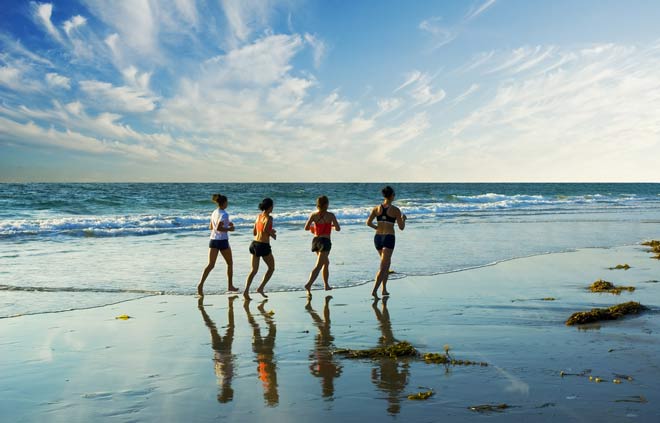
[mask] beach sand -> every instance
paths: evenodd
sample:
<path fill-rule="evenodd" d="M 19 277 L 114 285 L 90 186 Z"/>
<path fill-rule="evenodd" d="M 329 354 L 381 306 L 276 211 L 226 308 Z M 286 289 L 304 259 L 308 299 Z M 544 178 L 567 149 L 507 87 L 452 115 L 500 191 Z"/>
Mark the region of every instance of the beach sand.
<path fill-rule="evenodd" d="M 518 259 L 483 268 L 434 276 L 409 277 L 389 282 L 390 300 L 374 302 L 370 297 L 371 285 L 332 290 L 332 298 L 316 290 L 309 305 L 303 292 L 272 293 L 267 302 L 223 295 L 205 296 L 202 301 L 190 296 L 156 296 L 93 309 L 0 319 L 0 422 L 43 421 L 262 421 L 273 422 L 296 421 L 463 421 L 471 419 L 549 421 L 656 421 L 660 412 L 660 328 L 657 317 L 660 301 L 660 261 L 651 259 L 643 246 L 629 246 L 610 249 L 590 249 Z M 414 359 L 355 360 L 331 354 L 337 348 L 371 348 L 397 341 L 408 341 L 421 352 L 441 352 L 446 344 L 455 358 L 487 362 L 489 366 L 445 366 Z M 581 327 L 568 327 L 563 323 L 574 312 L 634 300 L 652 308 L 642 315 Z M 586 287 L 598 278 L 637 288 L 619 295 L 589 293 Z M 469 406 L 507 404 L 510 408 L 479 414 Z M 407 395 L 432 390 L 434 395 L 423 401 L 408 400 Z M 607 269 L 623 262 L 633 267 L 627 271 Z M 602 383 L 589 380 L 589 376 L 602 378 Z M 127 320 L 115 319 L 125 313 Z"/>

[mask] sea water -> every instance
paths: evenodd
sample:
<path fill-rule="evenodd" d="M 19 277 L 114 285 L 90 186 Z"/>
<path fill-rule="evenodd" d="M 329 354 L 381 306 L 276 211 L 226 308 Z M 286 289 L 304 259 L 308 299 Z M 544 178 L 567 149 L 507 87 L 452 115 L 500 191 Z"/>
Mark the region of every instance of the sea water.
<path fill-rule="evenodd" d="M 268 292 L 301 290 L 316 259 L 310 248 L 312 236 L 302 228 L 319 195 L 327 195 L 341 226 L 341 232 L 333 233 L 330 271 L 331 285 L 338 288 L 364 284 L 372 280 L 379 263 L 373 244 L 373 230 L 364 225 L 370 210 L 381 202 L 381 184 L 354 183 L 226 184 L 62 184 L 44 183 L 40 184 L 0 184 L 0 317 L 95 307 L 152 295 L 193 295 L 208 257 L 209 217 L 215 206 L 210 199 L 214 192 L 229 197 L 228 213 L 237 230 L 229 235 L 233 253 L 235 285 L 242 287 L 250 265 L 248 246 L 252 239 L 252 227 L 262 197 L 272 197 L 275 203 L 273 215 L 278 238 L 271 241 L 276 264 L 275 274 L 267 286 Z M 610 247 L 637 243 L 643 239 L 660 238 L 660 184 L 478 184 L 392 183 L 397 193 L 395 204 L 408 216 L 405 232 L 397 232 L 391 279 L 458 271 L 531 255 L 594 247 Z M 224 293 L 227 286 L 224 261 L 220 257 L 204 288 L 206 293 Z M 265 270 L 264 263 L 254 282 L 258 284 Z M 369 296 L 370 288 L 364 287 L 364 294 Z"/>

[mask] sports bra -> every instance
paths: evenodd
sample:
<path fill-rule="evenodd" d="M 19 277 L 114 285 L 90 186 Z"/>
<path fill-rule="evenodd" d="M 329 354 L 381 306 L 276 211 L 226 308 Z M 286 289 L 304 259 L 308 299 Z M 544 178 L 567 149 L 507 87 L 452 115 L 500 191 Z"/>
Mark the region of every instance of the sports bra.
<path fill-rule="evenodd" d="M 381 212 L 380 214 L 376 216 L 376 220 L 379 222 L 385 221 L 386 222 L 394 224 L 396 222 L 396 218 L 387 215 L 387 210 L 388 212 L 389 207 L 385 207 L 384 205 L 381 205 Z"/>
<path fill-rule="evenodd" d="M 261 214 L 257 219 L 255 223 L 255 227 L 257 232 L 264 232 L 264 228 L 265 226 L 264 222 L 263 217 Z M 270 232 L 272 229 L 272 220 L 270 220 L 267 230 Z"/>
<path fill-rule="evenodd" d="M 331 234 L 332 227 L 332 223 L 315 223 L 314 226 L 314 234 L 317 236 L 326 236 Z"/>

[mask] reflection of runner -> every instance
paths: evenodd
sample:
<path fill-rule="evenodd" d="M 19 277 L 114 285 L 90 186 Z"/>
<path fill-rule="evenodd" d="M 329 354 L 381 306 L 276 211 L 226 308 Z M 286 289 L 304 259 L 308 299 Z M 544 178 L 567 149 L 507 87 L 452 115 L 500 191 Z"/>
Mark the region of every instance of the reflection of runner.
<path fill-rule="evenodd" d="M 317 254 L 317 262 L 310 275 L 308 282 L 304 287 L 307 292 L 308 296 L 311 296 L 311 287 L 321 271 L 324 284 L 324 288 L 327 292 L 332 289 L 329 284 L 329 256 L 332 245 L 331 240 L 331 232 L 333 228 L 337 231 L 340 231 L 340 226 L 334 214 L 327 211 L 329 204 L 328 197 L 324 195 L 317 198 L 317 207 L 318 211 L 310 215 L 305 225 L 305 230 L 312 230 L 315 236 L 312 242 L 312 251 Z"/>
<path fill-rule="evenodd" d="M 367 220 L 366 225 L 376 230 L 374 240 L 374 244 L 381 259 L 380 266 L 375 278 L 375 282 L 372 292 L 372 296 L 377 297 L 378 288 L 382 285 L 382 295 L 385 296 L 389 295 L 386 286 L 388 279 L 391 258 L 395 245 L 395 238 L 394 225 L 397 224 L 400 230 L 404 230 L 405 227 L 406 217 L 393 203 L 395 196 L 394 190 L 389 186 L 387 186 L 382 189 L 384 199 L 383 203 L 372 210 Z M 375 218 L 378 224 L 372 223 Z"/>
<path fill-rule="evenodd" d="M 311 305 L 311 299 L 309 299 L 305 308 L 312 318 L 318 330 L 315 340 L 315 349 L 309 354 L 310 364 L 310 371 L 313 376 L 322 378 L 322 396 L 325 398 L 333 399 L 334 391 L 334 379 L 340 376 L 342 368 L 335 360 L 331 350 L 334 350 L 334 338 L 331 334 L 330 329 L 330 312 L 329 303 L 333 296 L 326 296 L 323 312 L 324 316 L 322 320 Z"/>
<path fill-rule="evenodd" d="M 232 354 L 232 347 L 234 335 L 234 322 L 233 301 L 237 298 L 234 296 L 228 298 L 228 323 L 224 338 L 219 335 L 216 325 L 206 312 L 203 305 L 203 298 L 198 299 L 198 307 L 201 312 L 204 321 L 210 332 L 211 336 L 212 348 L 214 352 L 214 368 L 220 390 L 216 400 L 222 403 L 230 402 L 233 398 L 232 380 L 234 375 L 234 357 Z"/>
<path fill-rule="evenodd" d="M 407 362 L 389 358 L 383 358 L 378 361 L 378 367 L 372 368 L 372 381 L 379 389 L 387 394 L 388 406 L 387 411 L 391 414 L 398 414 L 400 410 L 400 403 L 401 395 L 407 386 L 409 374 L 409 365 Z M 382 301 L 382 311 L 378 309 L 378 299 L 374 300 L 372 307 L 377 317 L 382 335 L 379 340 L 379 347 L 386 347 L 398 341 L 393 336 L 389 313 L 387 309 L 387 296 Z"/>
<path fill-rule="evenodd" d="M 252 346 L 257 360 L 257 374 L 263 385 L 265 402 L 269 406 L 276 406 L 279 402 L 278 388 L 276 371 L 277 367 L 274 357 L 274 348 L 276 336 L 276 326 L 273 317 L 263 309 L 267 300 L 260 303 L 258 307 L 259 312 L 263 317 L 268 328 L 268 332 L 265 338 L 261 336 L 261 328 L 254 318 L 249 308 L 250 300 L 244 302 L 244 307 L 248 321 L 253 330 L 253 342 Z"/>

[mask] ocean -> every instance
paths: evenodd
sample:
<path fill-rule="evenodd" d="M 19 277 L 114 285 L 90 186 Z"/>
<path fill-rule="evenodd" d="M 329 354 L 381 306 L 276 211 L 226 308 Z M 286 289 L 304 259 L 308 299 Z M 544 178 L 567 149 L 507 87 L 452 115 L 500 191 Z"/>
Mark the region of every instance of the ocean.
<path fill-rule="evenodd" d="M 370 283 L 378 266 L 378 257 L 373 245 L 373 231 L 364 224 L 371 208 L 381 202 L 380 183 L 295 183 L 281 184 L 245 183 L 197 183 L 193 184 L 151 183 L 121 184 L 82 183 L 78 184 L 39 183 L 35 184 L 0 184 L 0 318 L 102 306 L 152 295 L 193 295 L 208 256 L 208 221 L 214 206 L 210 199 L 214 192 L 229 197 L 228 212 L 237 229 L 229 236 L 233 252 L 235 285 L 242 288 L 250 265 L 248 246 L 252 238 L 251 229 L 261 199 L 267 196 L 275 200 L 273 216 L 279 238 L 271 242 L 276 263 L 275 274 L 266 288 L 268 292 L 301 290 L 316 259 L 310 249 L 311 235 L 302 229 L 308 215 L 314 210 L 316 196 L 327 195 L 343 230 L 333 234 L 330 274 L 331 285 L 338 288 Z M 634 244 L 653 237 L 660 238 L 660 184 L 466 183 L 393 183 L 397 196 L 395 202 L 408 217 L 406 231 L 397 232 L 397 243 L 392 261 L 393 279 L 459 271 L 526 256 L 588 248 L 604 248 Z M 226 292 L 225 264 L 220 257 L 204 288 L 207 294 Z M 261 269 L 254 282 L 255 287 L 265 271 Z M 371 289 L 364 287 L 366 297 Z"/>

